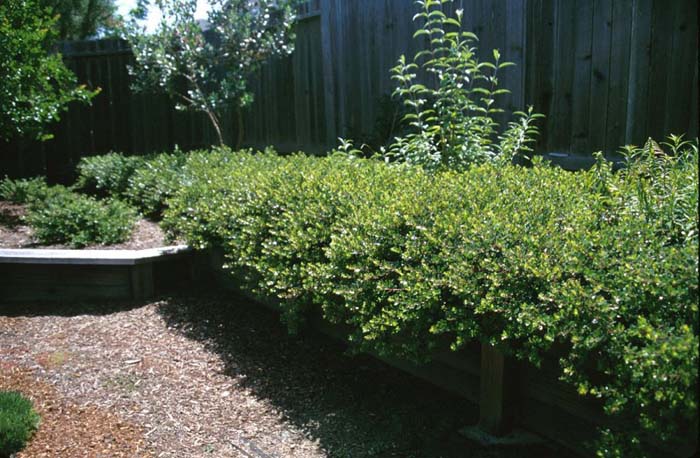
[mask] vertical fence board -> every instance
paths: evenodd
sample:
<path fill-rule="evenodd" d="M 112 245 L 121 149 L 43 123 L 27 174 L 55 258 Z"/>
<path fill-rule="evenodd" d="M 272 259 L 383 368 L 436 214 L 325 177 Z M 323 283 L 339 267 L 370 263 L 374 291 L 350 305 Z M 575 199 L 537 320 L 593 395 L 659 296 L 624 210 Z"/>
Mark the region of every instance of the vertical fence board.
<path fill-rule="evenodd" d="M 669 60 L 672 49 L 672 37 L 669 32 L 672 26 L 673 16 L 673 5 L 659 0 L 654 0 L 652 18 L 652 41 L 650 71 L 650 88 L 648 109 L 649 129 L 650 136 L 658 139 L 666 134 L 664 125 L 667 106 L 667 85 L 669 73 Z"/>
<path fill-rule="evenodd" d="M 614 151 L 625 142 L 626 103 L 628 98 L 628 82 L 630 51 L 631 18 L 634 13 L 630 14 L 629 6 L 619 2 L 613 2 L 611 37 L 610 61 L 607 114 L 607 123 L 604 150 L 609 152 Z"/>
<path fill-rule="evenodd" d="M 679 0 L 673 4 L 674 10 L 672 32 L 673 49 L 671 53 L 673 57 L 667 70 L 669 76 L 667 82 L 667 104 L 664 134 L 683 134 L 687 128 L 687 115 L 692 109 L 691 105 L 697 106 L 698 101 L 688 97 L 692 92 L 692 87 L 694 75 L 694 67 L 697 67 L 698 57 L 698 30 L 697 26 L 698 8 L 697 2 L 693 0 Z"/>
<path fill-rule="evenodd" d="M 593 28 L 593 4 L 588 0 L 576 0 L 575 7 L 575 27 L 573 31 L 575 35 L 574 56 L 574 64 L 575 68 L 572 92 L 571 115 L 571 132 L 570 149 L 574 152 L 585 152 L 586 144 L 589 134 L 588 127 L 588 115 L 591 105 L 590 95 L 591 79 L 592 46 Z"/>
<path fill-rule="evenodd" d="M 554 80 L 553 95 L 551 107 L 551 134 L 548 145 L 555 150 L 565 150 L 569 147 L 571 140 L 572 99 L 575 64 L 575 53 L 571 51 L 575 48 L 575 39 L 576 11 L 574 3 L 566 0 L 558 0 L 556 4 L 555 23 L 554 31 L 555 35 L 554 45 L 555 49 L 554 56 Z"/>
<path fill-rule="evenodd" d="M 587 146 L 588 150 L 603 150 L 605 146 L 609 81 L 612 16 L 612 0 L 594 0 L 594 6 L 591 87 L 590 91 L 591 97 L 591 103 L 589 115 L 589 141 Z"/>
<path fill-rule="evenodd" d="M 628 82 L 626 118 L 625 123 L 626 128 L 625 139 L 625 144 L 634 144 L 641 145 L 645 141 L 644 136 L 648 128 L 648 113 L 649 73 L 651 42 L 651 26 L 652 0 L 634 0 L 631 18 L 630 55 L 629 71 L 627 76 Z"/>

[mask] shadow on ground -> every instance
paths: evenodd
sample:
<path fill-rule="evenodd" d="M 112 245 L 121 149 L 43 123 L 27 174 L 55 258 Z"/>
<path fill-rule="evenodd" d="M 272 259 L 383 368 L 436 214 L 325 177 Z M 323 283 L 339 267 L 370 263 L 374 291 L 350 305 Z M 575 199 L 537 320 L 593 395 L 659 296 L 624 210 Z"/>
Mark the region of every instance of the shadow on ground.
<path fill-rule="evenodd" d="M 475 423 L 477 418 L 476 406 L 382 363 L 368 356 L 349 356 L 344 345 L 310 329 L 297 336 L 289 336 L 277 314 L 244 298 L 229 296 L 206 296 L 178 297 L 164 302 L 159 309 L 166 322 L 188 337 L 202 342 L 222 357 L 228 374 L 244 378 L 244 385 L 261 398 L 266 398 L 284 412 L 289 421 L 301 427 L 327 451 L 329 457 L 440 457 L 451 458 L 474 457 L 479 458 L 562 457 L 562 451 L 542 446 L 485 448 L 469 442 L 456 433 L 460 428 Z"/>
<path fill-rule="evenodd" d="M 90 315 L 101 316 L 131 310 L 142 307 L 152 301 L 146 301 L 118 300 L 113 301 L 101 300 L 94 300 L 90 301 L 79 302 L 71 301 L 41 301 L 0 303 L 0 315 L 10 317 L 57 316 L 66 317 L 70 317 L 82 315 Z"/>

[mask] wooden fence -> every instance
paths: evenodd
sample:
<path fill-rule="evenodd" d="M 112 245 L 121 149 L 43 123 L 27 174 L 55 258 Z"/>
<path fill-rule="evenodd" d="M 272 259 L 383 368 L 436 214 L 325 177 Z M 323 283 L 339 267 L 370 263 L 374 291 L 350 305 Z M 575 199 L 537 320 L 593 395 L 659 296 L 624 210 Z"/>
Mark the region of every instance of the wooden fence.
<path fill-rule="evenodd" d="M 491 48 L 499 48 L 504 59 L 517 63 L 502 75 L 500 84 L 513 92 L 502 99 L 502 106 L 511 111 L 530 105 L 548 117 L 540 123 L 542 133 L 536 149 L 540 152 L 558 151 L 588 154 L 599 149 L 610 153 L 626 143 L 642 144 L 648 136 L 660 139 L 670 133 L 687 133 L 690 138 L 698 135 L 698 35 L 697 4 L 696 0 L 457 0 L 451 7 L 464 9 L 464 27 L 479 35 L 481 55 L 488 58 Z M 417 26 L 411 21 L 416 8 L 411 0 L 312 0 L 298 17 L 296 49 L 292 56 L 269 62 L 251 82 L 256 100 L 245 115 L 244 144 L 259 147 L 271 144 L 283 151 L 303 150 L 319 154 L 337 144 L 337 136 L 379 144 L 389 138 L 396 114 L 396 102 L 389 98 L 393 88 L 389 72 L 400 54 L 413 55 L 421 44 L 411 37 Z M 0 174 L 27 175 L 42 173 L 54 177 L 68 176 L 81 156 L 114 150 L 137 154 L 170 149 L 176 144 L 185 149 L 210 145 L 216 138 L 203 115 L 175 112 L 164 96 L 131 94 L 126 66 L 131 58 L 127 45 L 115 39 L 64 44 L 63 57 L 82 82 L 103 89 L 90 107 L 73 106 L 54 128 L 55 140 L 41 144 L 18 139 L 0 147 Z M 235 116 L 223 120 L 227 138 L 237 137 Z"/>

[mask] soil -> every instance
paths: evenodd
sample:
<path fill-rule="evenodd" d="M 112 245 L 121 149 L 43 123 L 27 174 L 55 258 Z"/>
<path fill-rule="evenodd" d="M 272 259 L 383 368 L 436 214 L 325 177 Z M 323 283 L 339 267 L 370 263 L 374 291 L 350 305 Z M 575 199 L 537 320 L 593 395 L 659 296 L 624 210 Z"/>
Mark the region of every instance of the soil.
<path fill-rule="evenodd" d="M 23 218 L 26 214 L 26 206 L 0 200 L 0 248 L 36 248 L 59 249 L 68 249 L 73 247 L 59 244 L 41 244 L 34 238 L 32 228 L 24 223 Z M 134 227 L 131 238 L 125 242 L 113 245 L 89 245 L 84 249 L 130 249 L 134 250 L 167 246 L 174 244 L 166 240 L 165 234 L 156 222 L 140 219 Z"/>
<path fill-rule="evenodd" d="M 476 407 L 366 356 L 348 354 L 344 346 L 310 330 L 291 337 L 276 314 L 240 297 L 191 294 L 145 303 L 123 303 L 44 305 L 31 304 L 4 306 L 0 312 L 0 389 L 18 389 L 32 398 L 42 417 L 40 428 L 19 458 L 42 456 L 61 457 L 238 457 L 249 458 L 390 457 L 499 458 L 564 456 L 561 451 L 544 446 L 483 448 L 456 434 L 459 429 L 476 421 Z"/>

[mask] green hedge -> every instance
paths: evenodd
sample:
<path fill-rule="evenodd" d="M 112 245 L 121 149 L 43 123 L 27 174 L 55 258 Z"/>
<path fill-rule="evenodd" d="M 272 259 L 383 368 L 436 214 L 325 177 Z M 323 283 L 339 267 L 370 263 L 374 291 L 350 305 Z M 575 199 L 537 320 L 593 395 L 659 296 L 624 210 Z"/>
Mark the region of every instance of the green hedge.
<path fill-rule="evenodd" d="M 672 158 L 641 149 L 626 170 L 614 174 L 602 159 L 591 171 L 572 173 L 537 162 L 532 168 L 485 164 L 463 172 L 425 173 L 419 169 L 337 155 L 325 158 L 217 151 L 191 154 L 182 175 L 184 185 L 169 202 L 163 225 L 197 247 L 222 246 L 231 269 L 253 290 L 282 300 L 285 318 L 293 328 L 309 308 L 316 307 L 331 322 L 348 324 L 351 340 L 361 348 L 423 360 L 447 337 L 455 349 L 476 338 L 499 346 L 538 365 L 544 356 L 560 358 L 562 379 L 576 386 L 581 394 L 603 399 L 607 413 L 628 419 L 626 431 L 603 431 L 597 449 L 601 455 L 634 451 L 643 433 L 668 441 L 688 433 L 688 425 L 697 421 L 698 383 L 698 148 L 692 144 Z"/>
<path fill-rule="evenodd" d="M 179 150 L 175 152 L 144 156 L 126 156 L 119 153 L 110 153 L 103 155 L 82 158 L 77 168 L 79 175 L 75 186 L 82 191 L 100 197 L 108 195 L 124 199 L 137 208 L 146 216 L 159 219 L 164 208 L 166 201 L 181 184 L 181 171 L 187 156 Z"/>
<path fill-rule="evenodd" d="M 77 166 L 78 176 L 76 183 L 76 187 L 81 190 L 88 193 L 100 196 L 112 195 L 113 196 L 123 195 L 128 187 L 130 177 L 134 174 L 136 169 L 143 166 L 145 159 L 139 156 L 126 156 L 116 152 L 112 152 L 107 154 L 82 158 Z"/>

